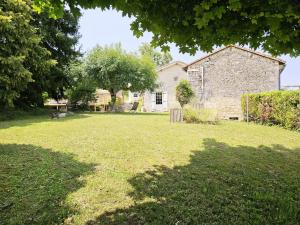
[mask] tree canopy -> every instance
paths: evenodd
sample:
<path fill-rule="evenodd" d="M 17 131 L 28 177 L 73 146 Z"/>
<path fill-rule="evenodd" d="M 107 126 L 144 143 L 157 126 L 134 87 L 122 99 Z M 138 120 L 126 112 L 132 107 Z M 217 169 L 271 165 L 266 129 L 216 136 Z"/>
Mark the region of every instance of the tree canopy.
<path fill-rule="evenodd" d="M 121 90 L 129 90 L 135 92 L 141 92 L 147 90 L 152 90 L 155 88 L 156 76 L 155 66 L 150 58 L 146 56 L 139 57 L 135 55 L 126 53 L 121 47 L 120 45 L 115 45 L 108 47 L 100 47 L 98 46 L 91 50 L 86 59 L 86 72 L 90 78 L 92 80 L 96 81 L 98 87 L 109 91 L 111 95 L 112 99 L 112 104 L 114 104 L 116 97 L 117 92 Z"/>
<path fill-rule="evenodd" d="M 75 107 L 79 105 L 78 103 L 82 103 L 80 105 L 84 107 L 86 107 L 87 106 L 89 101 L 91 101 L 95 100 L 96 96 L 95 97 L 96 89 L 97 85 L 96 82 L 87 75 L 86 68 L 85 60 L 77 60 L 77 61 L 70 63 L 70 64 L 67 70 L 69 81 L 70 79 L 70 87 L 67 89 L 66 94 L 68 98 L 68 99 L 71 103 Z"/>
<path fill-rule="evenodd" d="M 41 70 L 46 71 L 54 62 L 47 57 L 51 53 L 45 48 L 40 45 L 40 37 L 37 33 L 35 27 L 31 24 L 32 18 L 30 6 L 27 1 L 21 0 L 4 0 L 0 2 L 0 84 L 0 107 L 10 107 L 14 105 L 14 100 L 20 96 L 20 92 L 27 88 L 28 82 L 33 82 L 31 69 L 29 67 L 34 69 L 38 67 Z"/>
<path fill-rule="evenodd" d="M 30 68 L 34 82 L 30 82 L 25 90 L 21 94 L 20 98 L 16 101 L 16 105 L 22 106 L 23 105 L 43 106 L 42 94 L 47 91 L 49 98 L 59 99 L 64 96 L 64 91 L 71 85 L 66 69 L 70 62 L 74 61 L 80 54 L 79 50 L 75 48 L 79 38 L 78 29 L 78 18 L 73 15 L 70 11 L 66 10 L 65 9 L 63 17 L 55 20 L 48 17 L 48 15 L 44 13 L 37 14 L 32 12 L 32 24 L 37 29 L 37 33 L 41 39 L 40 44 L 43 48 L 47 49 L 50 54 L 48 56 L 49 59 L 55 60 L 56 64 L 47 71 L 41 71 L 39 67 L 30 66 Z"/>
<path fill-rule="evenodd" d="M 39 23 L 42 37 L 43 37 L 42 42 L 43 46 L 48 49 L 51 53 L 51 57 L 57 61 L 56 66 L 52 68 L 46 78 L 48 82 L 46 89 L 50 96 L 56 99 L 63 97 L 65 88 L 69 86 L 70 84 L 65 70 L 68 65 L 75 60 L 81 55 L 79 50 L 76 46 L 80 37 L 78 30 L 79 28 L 79 18 L 75 16 L 69 11 L 65 9 L 64 16 L 57 20 L 52 19 L 48 19 L 47 15 L 40 16 L 35 20 Z"/>
<path fill-rule="evenodd" d="M 147 43 L 143 43 L 139 48 L 139 52 L 141 55 L 148 56 L 153 60 L 157 67 L 159 67 L 169 63 L 173 59 L 169 51 L 163 52 L 161 52 L 155 49 L 150 45 L 152 44 Z"/>
<path fill-rule="evenodd" d="M 14 106 L 24 108 L 39 106 L 43 106 L 43 93 L 47 92 L 49 97 L 58 98 L 62 97 L 65 88 L 69 86 L 69 82 L 65 69 L 70 61 L 74 60 L 79 55 L 79 51 L 75 47 L 78 41 L 78 17 L 75 17 L 70 11 L 66 10 L 61 18 L 57 19 L 52 19 L 44 12 L 38 14 L 32 10 L 31 0 L 4 0 L 0 2 L 0 108 L 5 108 Z"/>
<path fill-rule="evenodd" d="M 125 15 L 130 17 L 134 15 L 135 19 L 131 24 L 131 28 L 136 36 L 140 37 L 146 30 L 153 33 L 152 45 L 168 49 L 168 44 L 174 42 L 179 48 L 181 52 L 195 53 L 197 50 L 210 51 L 217 46 L 233 44 L 247 45 L 255 49 L 260 47 L 264 50 L 274 55 L 287 54 L 294 56 L 300 55 L 300 5 L 298 0 L 268 0 L 264 1 L 258 0 L 175 0 L 171 1 L 167 0 L 154 0 L 145 2 L 144 0 L 109 0 L 105 1 L 97 0 L 65 0 L 63 2 L 68 4 L 73 11 L 79 12 L 79 7 L 86 8 L 96 8 L 107 9 L 111 8 L 119 10 Z M 36 6 L 36 10 L 44 9 L 52 12 L 52 15 L 60 16 L 64 6 L 61 0 L 35 0 Z"/>

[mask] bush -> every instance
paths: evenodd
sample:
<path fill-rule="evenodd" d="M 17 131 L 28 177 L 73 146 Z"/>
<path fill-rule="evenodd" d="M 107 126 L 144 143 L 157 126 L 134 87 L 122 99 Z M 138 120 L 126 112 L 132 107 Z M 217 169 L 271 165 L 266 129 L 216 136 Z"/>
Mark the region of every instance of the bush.
<path fill-rule="evenodd" d="M 254 94 L 248 94 L 243 95 L 241 100 L 242 108 L 244 114 L 244 118 L 246 118 L 247 111 L 246 110 L 246 103 L 247 95 L 249 100 L 248 104 L 249 110 L 249 120 L 266 124 L 275 125 L 279 125 L 288 129 L 300 130 L 300 91 L 273 91 L 275 92 L 270 92 Z"/>
<path fill-rule="evenodd" d="M 217 111 L 213 109 L 197 109 L 190 107 L 185 107 L 183 111 L 183 120 L 188 123 L 209 123 L 216 124 L 218 120 L 217 117 Z"/>
<path fill-rule="evenodd" d="M 82 85 L 83 86 L 72 87 L 72 89 L 67 90 L 67 96 L 72 106 L 76 108 L 79 104 L 80 105 L 84 108 L 88 108 L 88 102 L 90 101 L 94 101 L 96 100 L 95 93 L 95 88 L 89 87 L 85 87 Z"/>
<path fill-rule="evenodd" d="M 190 102 L 194 95 L 194 93 L 192 89 L 191 84 L 186 80 L 182 80 L 176 87 L 176 98 L 179 103 L 180 103 L 181 107 L 182 107 Z"/>

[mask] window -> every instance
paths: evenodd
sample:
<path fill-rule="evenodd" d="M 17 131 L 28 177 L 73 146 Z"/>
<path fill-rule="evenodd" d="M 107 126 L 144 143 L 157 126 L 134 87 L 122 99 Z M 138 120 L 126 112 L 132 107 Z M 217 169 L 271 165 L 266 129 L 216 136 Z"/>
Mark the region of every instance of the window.
<path fill-rule="evenodd" d="M 138 97 L 138 95 L 139 94 L 135 93 L 134 92 L 133 97 L 137 98 L 135 97 Z"/>
<path fill-rule="evenodd" d="M 177 81 L 178 80 L 178 76 L 175 76 L 174 79 L 174 81 Z"/>
<path fill-rule="evenodd" d="M 156 95 L 156 105 L 161 105 L 162 103 L 162 92 L 157 92 Z"/>

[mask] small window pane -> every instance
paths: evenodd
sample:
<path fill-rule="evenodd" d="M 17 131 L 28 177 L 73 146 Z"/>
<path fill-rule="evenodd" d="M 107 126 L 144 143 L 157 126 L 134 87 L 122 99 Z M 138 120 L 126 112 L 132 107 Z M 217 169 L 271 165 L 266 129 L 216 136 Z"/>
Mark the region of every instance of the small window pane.
<path fill-rule="evenodd" d="M 156 104 L 158 105 L 162 104 L 162 92 L 157 92 L 156 95 Z"/>

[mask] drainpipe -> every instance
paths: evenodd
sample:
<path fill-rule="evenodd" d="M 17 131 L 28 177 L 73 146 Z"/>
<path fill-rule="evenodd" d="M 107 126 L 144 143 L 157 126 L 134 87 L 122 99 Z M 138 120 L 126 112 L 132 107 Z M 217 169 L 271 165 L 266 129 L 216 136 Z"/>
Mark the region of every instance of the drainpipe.
<path fill-rule="evenodd" d="M 201 70 L 201 83 L 202 81 L 201 87 L 203 93 L 204 90 L 204 68 L 202 65 Z"/>

